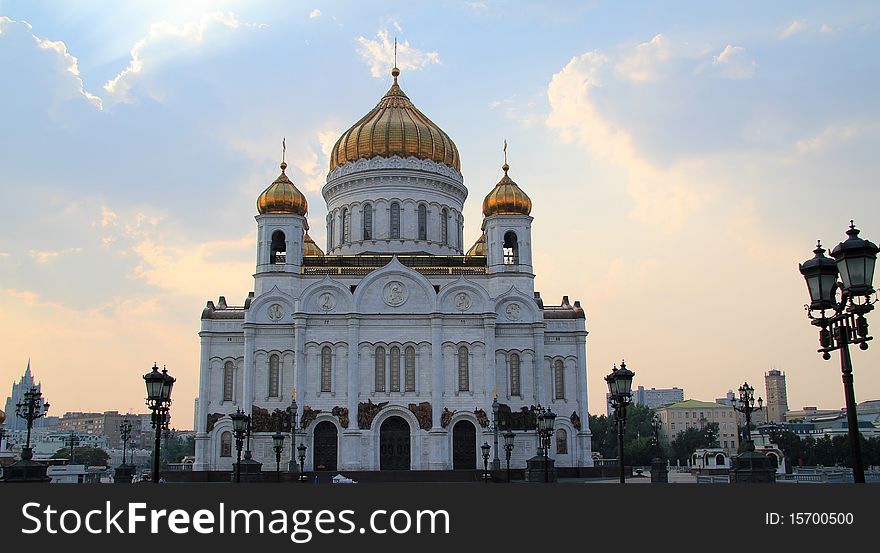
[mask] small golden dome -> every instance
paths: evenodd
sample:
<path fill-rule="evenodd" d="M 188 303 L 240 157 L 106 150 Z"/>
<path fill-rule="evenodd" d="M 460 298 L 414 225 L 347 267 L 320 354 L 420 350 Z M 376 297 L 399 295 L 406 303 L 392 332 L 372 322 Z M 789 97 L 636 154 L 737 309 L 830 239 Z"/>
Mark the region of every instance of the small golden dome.
<path fill-rule="evenodd" d="M 324 256 L 324 252 L 320 248 L 309 235 L 308 231 L 307 229 L 304 235 L 304 240 L 303 244 L 304 248 L 304 256 Z"/>
<path fill-rule="evenodd" d="M 4 423 L 6 419 L 6 415 L 4 411 L 0 410 L 0 424 L 2 424 Z"/>
<path fill-rule="evenodd" d="M 502 166 L 504 174 L 501 179 L 485 198 L 482 205 L 483 213 L 485 217 L 502 214 L 520 214 L 529 215 L 533 204 L 528 196 L 508 175 L 509 166 L 506 162 Z"/>
<path fill-rule="evenodd" d="M 303 216 L 307 213 L 308 205 L 305 197 L 288 178 L 285 172 L 287 164 L 283 161 L 280 166 L 282 172 L 271 185 L 260 194 L 257 201 L 257 209 L 260 214 L 294 214 Z"/>
<path fill-rule="evenodd" d="M 401 71 L 395 67 L 392 71 L 393 83 L 390 89 L 373 109 L 344 133 L 337 141 L 331 153 L 329 170 L 332 171 L 341 165 L 361 159 L 398 156 L 403 158 L 412 157 L 433 161 L 444 164 L 460 172 L 460 160 L 457 148 L 449 136 L 416 108 L 397 83 L 397 77 Z"/>
<path fill-rule="evenodd" d="M 486 239 L 485 234 L 481 234 L 480 238 L 475 242 L 467 252 L 466 255 L 471 257 L 478 256 L 486 256 L 487 252 Z"/>

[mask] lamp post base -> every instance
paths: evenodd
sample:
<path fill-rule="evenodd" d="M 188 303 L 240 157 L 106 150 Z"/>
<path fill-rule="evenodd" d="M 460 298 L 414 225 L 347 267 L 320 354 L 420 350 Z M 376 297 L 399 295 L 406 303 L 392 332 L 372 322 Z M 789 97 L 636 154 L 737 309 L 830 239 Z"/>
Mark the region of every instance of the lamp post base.
<path fill-rule="evenodd" d="M 21 455 L 22 459 L 4 468 L 2 482 L 7 483 L 47 483 L 51 480 L 47 475 L 48 465 L 38 462 L 32 460 L 32 448 L 27 447 L 22 449 Z"/>
<path fill-rule="evenodd" d="M 730 471 L 730 483 L 775 483 L 776 469 L 771 466 L 768 456 L 754 451 L 746 451 L 732 457 L 732 467 Z"/>
<path fill-rule="evenodd" d="M 547 460 L 541 455 L 537 455 L 527 460 L 527 467 L 525 473 L 525 481 L 530 482 L 551 483 L 556 482 L 557 476 L 557 472 L 555 468 L 555 460 L 551 458 Z"/>
<path fill-rule="evenodd" d="M 655 457 L 652 461 L 650 470 L 651 478 L 651 483 L 668 483 L 668 469 L 664 460 Z"/>
<path fill-rule="evenodd" d="M 114 483 L 126 483 L 130 484 L 132 481 L 135 467 L 132 465 L 126 464 L 122 464 L 115 468 L 114 475 Z"/>
<path fill-rule="evenodd" d="M 262 463 L 256 461 L 249 457 L 247 457 L 240 462 L 240 482 L 247 482 L 249 483 L 261 481 L 262 475 Z M 233 482 L 234 480 L 235 468 L 233 466 Z"/>

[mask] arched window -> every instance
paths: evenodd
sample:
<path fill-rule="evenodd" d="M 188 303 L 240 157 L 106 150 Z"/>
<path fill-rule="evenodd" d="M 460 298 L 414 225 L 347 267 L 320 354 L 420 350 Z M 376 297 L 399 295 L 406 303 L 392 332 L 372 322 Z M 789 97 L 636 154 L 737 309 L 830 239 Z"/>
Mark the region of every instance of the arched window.
<path fill-rule="evenodd" d="M 368 203 L 364 205 L 363 212 L 363 240 L 368 240 L 372 239 L 373 233 L 373 209 L 371 204 Z"/>
<path fill-rule="evenodd" d="M 380 346 L 376 348 L 375 355 L 374 369 L 375 371 L 375 391 L 380 392 L 385 392 L 386 372 L 386 352 L 385 348 Z"/>
<path fill-rule="evenodd" d="M 400 349 L 397 347 L 392 347 L 390 351 L 390 392 L 400 392 Z"/>
<path fill-rule="evenodd" d="M 278 355 L 273 354 L 269 358 L 268 385 L 268 397 L 273 398 L 279 398 L 279 376 L 280 360 Z"/>
<path fill-rule="evenodd" d="M 348 212 L 347 208 L 342 208 L 340 213 L 341 231 L 341 243 L 345 244 L 349 242 L 349 229 Z"/>
<path fill-rule="evenodd" d="M 405 349 L 405 392 L 415 392 L 416 386 L 415 349 L 411 345 Z"/>
<path fill-rule="evenodd" d="M 510 383 L 510 396 L 521 396 L 520 360 L 519 354 L 511 353 L 509 359 Z"/>
<path fill-rule="evenodd" d="M 556 454 L 568 454 L 568 439 L 566 430 L 561 428 L 556 430 Z"/>
<path fill-rule="evenodd" d="M 271 248 L 270 263 L 275 264 L 282 264 L 286 262 L 286 238 L 284 232 L 280 230 L 277 230 L 273 232 L 271 239 Z"/>
<path fill-rule="evenodd" d="M 461 346 L 458 351 L 458 391 L 469 391 L 469 359 L 467 347 Z"/>
<path fill-rule="evenodd" d="M 564 364 L 562 360 L 556 360 L 554 364 L 555 399 L 560 400 L 565 400 L 565 381 Z"/>
<path fill-rule="evenodd" d="M 400 204 L 397 202 L 392 202 L 390 206 L 390 238 L 395 239 L 400 239 L 400 234 L 401 223 L 400 216 Z"/>
<path fill-rule="evenodd" d="M 717 466 L 724 466 L 725 462 L 725 456 L 722 454 L 717 454 L 715 460 L 716 467 Z"/>
<path fill-rule="evenodd" d="M 505 265 L 515 265 L 519 263 L 518 252 L 518 243 L 516 234 L 512 231 L 507 231 L 504 236 L 503 249 L 503 261 Z"/>
<path fill-rule="evenodd" d="M 232 457 L 232 434 L 228 431 L 224 431 L 220 437 L 220 457 Z"/>
<path fill-rule="evenodd" d="M 424 203 L 418 206 L 418 240 L 427 240 L 427 209 Z"/>
<path fill-rule="evenodd" d="M 321 392 L 330 392 L 332 388 L 332 354 L 330 346 L 323 346 L 321 353 L 321 379 L 320 384 L 321 388 Z"/>
<path fill-rule="evenodd" d="M 224 366 L 223 381 L 223 401 L 233 401 L 234 376 L 234 365 L 231 361 L 227 361 Z"/>
<path fill-rule="evenodd" d="M 440 231 L 440 239 L 442 244 L 447 245 L 448 243 L 448 211 L 445 207 L 441 212 Z"/>

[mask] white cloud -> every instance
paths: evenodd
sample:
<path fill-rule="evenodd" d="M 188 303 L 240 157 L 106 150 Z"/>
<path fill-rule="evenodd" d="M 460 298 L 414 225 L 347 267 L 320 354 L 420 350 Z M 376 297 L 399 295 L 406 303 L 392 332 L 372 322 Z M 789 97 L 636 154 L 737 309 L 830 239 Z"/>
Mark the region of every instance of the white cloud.
<path fill-rule="evenodd" d="M 132 86 L 132 80 L 146 68 L 161 62 L 161 58 L 177 54 L 182 49 L 189 45 L 203 42 L 210 28 L 218 26 L 232 29 L 245 28 L 261 28 L 267 25 L 242 22 L 231 12 L 211 12 L 203 15 L 197 20 L 178 26 L 165 21 L 153 23 L 147 35 L 135 43 L 130 52 L 130 60 L 128 66 L 105 84 L 103 88 L 118 101 L 130 101 L 128 94 Z M 153 47 L 168 40 L 177 40 L 172 49 L 172 53 L 150 55 Z"/>
<path fill-rule="evenodd" d="M 828 34 L 833 32 L 834 30 L 831 26 L 825 23 L 823 23 L 818 31 L 823 34 Z"/>
<path fill-rule="evenodd" d="M 7 258 L 11 255 L 9 253 L 5 252 L 0 252 L 0 258 Z"/>
<path fill-rule="evenodd" d="M 320 9 L 318 8 L 314 8 L 309 14 L 309 18 L 312 19 L 320 17 L 322 13 Z"/>
<path fill-rule="evenodd" d="M 45 263 L 61 255 L 74 254 L 82 252 L 82 248 L 75 247 L 59 250 L 45 250 L 41 251 L 37 250 L 29 250 L 28 255 L 33 258 L 39 263 Z"/>
<path fill-rule="evenodd" d="M 838 144 L 848 142 L 866 133 L 874 131 L 880 128 L 878 124 L 861 125 L 843 124 L 835 124 L 827 127 L 817 134 L 811 137 L 799 140 L 794 144 L 799 154 L 814 154 Z"/>
<path fill-rule="evenodd" d="M 661 34 L 657 34 L 650 41 L 638 44 L 614 67 L 618 74 L 626 79 L 637 82 L 651 81 L 656 79 L 659 65 L 669 60 L 671 56 L 669 41 Z"/>
<path fill-rule="evenodd" d="M 741 80 L 750 79 L 753 75 L 757 65 L 756 61 L 749 56 L 745 48 L 740 46 L 733 46 L 729 44 L 717 55 L 713 57 L 711 64 L 722 78 L 734 80 Z"/>
<path fill-rule="evenodd" d="M 394 41 L 390 38 L 387 29 L 379 29 L 376 40 L 368 39 L 362 36 L 356 38 L 359 45 L 357 52 L 368 65 L 371 71 L 371 75 L 378 78 L 387 78 L 394 61 Z M 408 41 L 398 41 L 397 48 L 397 67 L 403 71 L 408 70 L 420 70 L 431 64 L 437 64 L 441 63 L 438 52 L 425 51 L 412 47 Z M 396 22 L 391 22 L 396 26 L 398 31 L 402 31 Z"/>
<path fill-rule="evenodd" d="M 791 37 L 806 30 L 808 26 L 806 19 L 798 19 L 793 21 L 779 32 L 779 39 L 786 39 Z"/>
<path fill-rule="evenodd" d="M 31 32 L 33 28 L 31 24 L 25 21 L 16 21 L 4 16 L 0 16 L 0 34 L 4 34 L 4 28 L 8 29 L 11 25 L 18 25 L 28 32 L 40 49 L 52 52 L 56 55 L 61 69 L 66 73 L 73 77 L 78 94 L 91 103 L 101 111 L 103 108 L 103 103 L 100 97 L 86 90 L 79 69 L 77 57 L 70 54 L 64 41 L 54 41 L 40 37 Z"/>
<path fill-rule="evenodd" d="M 541 117 L 536 110 L 536 100 L 522 99 L 516 94 L 502 100 L 493 100 L 488 103 L 489 109 L 498 110 L 503 114 L 506 119 L 513 121 L 528 129 L 541 121 Z"/>
<path fill-rule="evenodd" d="M 483 1 L 467 1 L 463 3 L 466 7 L 470 9 L 481 14 L 485 14 L 488 13 L 489 9 L 487 2 Z"/>

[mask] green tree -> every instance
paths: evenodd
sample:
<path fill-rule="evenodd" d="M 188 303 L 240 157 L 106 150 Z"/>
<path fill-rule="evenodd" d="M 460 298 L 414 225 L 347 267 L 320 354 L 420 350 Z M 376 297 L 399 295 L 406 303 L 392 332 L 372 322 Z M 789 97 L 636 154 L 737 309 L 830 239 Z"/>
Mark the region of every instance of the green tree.
<path fill-rule="evenodd" d="M 704 433 L 697 428 L 691 427 L 677 434 L 670 444 L 673 456 L 673 458 L 685 465 L 690 459 L 695 450 L 705 446 L 706 442 Z"/>
<path fill-rule="evenodd" d="M 624 442 L 625 462 L 629 465 L 649 465 L 656 453 L 651 446 L 653 434 L 652 421 L 654 414 L 654 410 L 638 404 L 634 404 L 627 407 L 627 416 L 624 434 Z M 603 458 L 612 459 L 618 457 L 618 445 L 617 428 L 613 417 L 590 415 L 589 420 L 590 429 L 592 434 L 592 447 L 593 451 L 600 453 Z M 660 457 L 664 459 L 668 458 L 669 454 L 666 448 L 661 447 Z"/>
<path fill-rule="evenodd" d="M 74 463 L 89 466 L 107 466 L 107 462 L 110 456 L 107 452 L 100 448 L 88 446 L 74 447 Z M 53 459 L 70 459 L 70 447 L 65 447 L 56 451 L 52 456 Z"/>
<path fill-rule="evenodd" d="M 718 438 L 720 431 L 720 426 L 718 422 L 712 422 L 705 425 L 703 432 L 705 447 L 719 447 L 719 443 Z"/>

